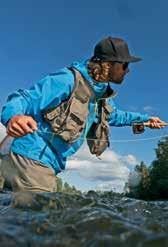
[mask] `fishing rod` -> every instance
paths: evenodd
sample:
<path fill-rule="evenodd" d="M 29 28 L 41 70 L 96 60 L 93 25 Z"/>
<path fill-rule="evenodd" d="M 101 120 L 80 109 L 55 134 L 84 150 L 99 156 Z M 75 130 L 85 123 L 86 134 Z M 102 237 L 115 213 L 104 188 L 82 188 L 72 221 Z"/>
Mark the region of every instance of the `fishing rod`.
<path fill-rule="evenodd" d="M 134 134 L 140 134 L 144 132 L 145 130 L 145 128 L 150 128 L 151 124 L 150 122 L 139 122 L 141 123 L 134 122 L 132 125 L 132 129 Z M 11 142 L 13 138 L 12 136 L 11 138 L 11 136 L 7 134 L 4 138 L 0 143 L 0 150 L 4 147 L 5 147 L 6 144 Z M 112 140 L 113 143 L 115 141 L 118 142 L 135 141 L 146 140 L 154 139 L 164 137 L 162 136 L 158 136 L 160 137 L 147 138 L 132 140 Z M 37 130 L 37 132 L 42 133 L 54 134 L 53 132 L 49 132 Z M 163 122 L 165 123 L 159 125 L 162 127 L 164 127 L 168 126 L 168 122 Z M 89 139 L 88 137 L 88 140 L 95 140 L 93 139 Z M 85 139 L 83 138 L 78 138 L 81 139 Z M 101 140 L 104 141 L 108 141 L 106 140 Z"/>
<path fill-rule="evenodd" d="M 144 132 L 146 127 L 149 128 L 150 128 L 151 124 L 149 121 L 147 122 L 142 122 L 138 123 L 136 122 L 132 124 L 132 129 L 134 134 L 140 134 Z M 160 124 L 160 127 L 164 127 L 168 126 L 168 122 L 163 122 L 165 123 Z"/>

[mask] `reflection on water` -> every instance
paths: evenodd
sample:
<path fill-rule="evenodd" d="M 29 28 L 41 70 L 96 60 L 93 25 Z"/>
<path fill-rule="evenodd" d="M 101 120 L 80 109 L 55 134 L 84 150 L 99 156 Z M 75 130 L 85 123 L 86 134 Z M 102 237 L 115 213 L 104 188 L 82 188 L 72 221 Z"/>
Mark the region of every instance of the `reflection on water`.
<path fill-rule="evenodd" d="M 168 201 L 154 201 L 149 202 L 127 198 L 121 195 L 108 192 L 98 194 L 92 190 L 86 194 L 80 195 L 57 193 L 17 193 L 13 194 L 9 193 L 0 193 L 0 247 L 20 246 L 45 247 L 63 246 L 72 247 L 89 246 L 93 247 L 110 246 L 135 246 L 139 247 L 144 246 L 158 247 L 168 246 Z"/>

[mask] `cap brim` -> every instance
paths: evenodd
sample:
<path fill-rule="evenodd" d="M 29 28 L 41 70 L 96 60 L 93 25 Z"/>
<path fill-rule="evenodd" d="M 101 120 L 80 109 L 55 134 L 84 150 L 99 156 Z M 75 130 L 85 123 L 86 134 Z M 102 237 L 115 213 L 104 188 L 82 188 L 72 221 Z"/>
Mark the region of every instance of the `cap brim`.
<path fill-rule="evenodd" d="M 129 59 L 125 62 L 137 62 L 142 60 L 142 59 L 138 57 L 130 56 L 130 58 L 127 58 Z"/>
<path fill-rule="evenodd" d="M 125 58 L 121 58 L 111 57 L 111 58 L 104 56 L 98 56 L 100 57 L 96 56 L 98 57 L 93 56 L 92 59 L 96 61 L 96 60 L 107 61 L 121 62 L 123 63 L 128 62 L 128 63 L 141 61 L 142 59 L 138 57 L 133 56 L 129 56 Z"/>

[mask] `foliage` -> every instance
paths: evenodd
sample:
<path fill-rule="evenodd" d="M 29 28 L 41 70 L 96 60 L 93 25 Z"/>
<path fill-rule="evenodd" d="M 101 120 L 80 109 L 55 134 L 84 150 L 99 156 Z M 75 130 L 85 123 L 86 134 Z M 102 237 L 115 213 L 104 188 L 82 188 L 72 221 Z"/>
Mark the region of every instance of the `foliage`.
<path fill-rule="evenodd" d="M 126 194 L 137 198 L 145 198 L 148 196 L 150 184 L 150 177 L 149 172 L 147 166 L 143 163 L 145 162 L 141 162 L 140 165 L 136 165 L 134 169 L 134 172 L 130 173 L 128 181 L 125 187 Z"/>
<path fill-rule="evenodd" d="M 61 178 L 57 176 L 56 179 L 56 191 L 58 192 L 62 192 L 72 194 L 82 194 L 82 193 L 81 191 L 76 189 L 75 186 L 70 186 L 66 181 L 64 184 Z"/>
<path fill-rule="evenodd" d="M 142 161 L 141 164 L 136 166 L 134 170 L 134 173 L 130 173 L 130 175 L 128 181 L 125 186 L 125 191 L 127 196 L 144 199 L 168 199 L 168 137 L 167 137 L 160 140 L 156 149 L 155 148 L 156 155 L 156 159 L 152 162 L 150 166 L 148 168 Z M 140 180 L 136 185 L 131 182 L 133 181 L 132 177 L 135 178 L 135 174 L 139 174 Z"/>

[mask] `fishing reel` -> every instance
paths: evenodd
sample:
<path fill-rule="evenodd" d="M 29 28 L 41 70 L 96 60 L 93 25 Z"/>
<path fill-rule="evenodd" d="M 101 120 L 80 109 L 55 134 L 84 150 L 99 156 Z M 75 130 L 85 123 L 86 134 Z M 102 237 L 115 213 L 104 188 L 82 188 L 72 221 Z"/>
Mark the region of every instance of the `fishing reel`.
<path fill-rule="evenodd" d="M 134 134 L 141 134 L 145 131 L 145 127 L 144 123 L 133 123 L 132 126 L 132 130 Z"/>
<path fill-rule="evenodd" d="M 145 127 L 149 127 L 150 129 L 150 122 L 142 122 L 138 123 L 133 123 L 132 125 L 132 129 L 134 134 L 140 134 L 144 132 L 145 131 Z M 167 124 L 166 122 L 161 125 L 161 126 L 166 127 L 164 126 L 168 126 L 168 122 Z"/>

